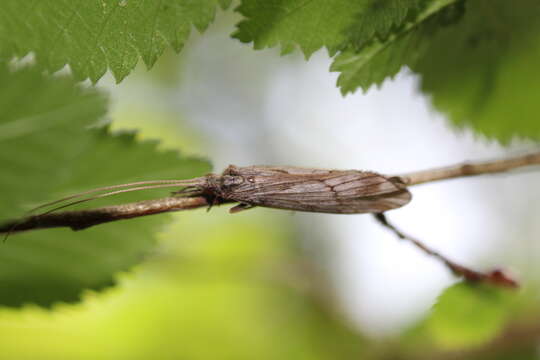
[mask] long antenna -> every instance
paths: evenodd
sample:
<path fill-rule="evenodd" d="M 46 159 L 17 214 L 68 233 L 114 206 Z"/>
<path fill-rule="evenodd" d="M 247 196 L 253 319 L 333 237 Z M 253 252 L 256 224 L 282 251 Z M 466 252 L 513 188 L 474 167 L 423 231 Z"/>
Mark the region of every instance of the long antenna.
<path fill-rule="evenodd" d="M 196 178 L 183 180 L 161 180 L 143 181 L 114 185 L 96 188 L 67 196 L 63 198 L 40 205 L 26 212 L 28 216 L 40 209 L 60 203 L 64 201 L 76 199 L 91 194 L 102 191 L 121 189 L 105 193 L 100 194 L 69 202 L 66 204 L 60 205 L 38 215 L 45 215 L 67 207 L 101 198 L 107 197 L 123 193 L 160 188 L 175 187 L 203 187 L 207 182 L 207 177 L 200 177 Z M 9 236 L 16 228 L 19 223 L 18 221 L 6 234 L 3 241 L 5 242 Z"/>
<path fill-rule="evenodd" d="M 38 210 L 47 207 L 69 200 L 80 198 L 87 195 L 103 191 L 118 189 L 123 189 L 89 197 L 66 204 L 45 212 L 48 213 L 69 206 L 96 199 L 110 196 L 126 192 L 137 191 L 158 188 L 189 186 L 201 186 L 206 184 L 206 177 L 201 177 L 197 178 L 184 180 L 159 180 L 143 181 L 114 185 L 96 188 L 64 197 L 38 206 L 28 211 L 28 215 Z"/>

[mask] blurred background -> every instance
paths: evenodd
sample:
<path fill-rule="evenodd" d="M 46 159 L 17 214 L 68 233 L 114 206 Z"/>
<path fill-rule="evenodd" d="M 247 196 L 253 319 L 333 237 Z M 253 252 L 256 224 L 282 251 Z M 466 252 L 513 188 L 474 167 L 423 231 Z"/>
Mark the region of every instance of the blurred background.
<path fill-rule="evenodd" d="M 468 349 L 461 341 L 429 339 L 428 332 L 421 332 L 417 340 L 404 343 L 424 321 L 441 292 L 457 281 L 445 267 L 379 226 L 369 215 L 336 215 L 299 213 L 259 208 L 229 216 L 226 207 L 199 210 L 174 214 L 174 221 L 160 232 L 160 246 L 131 272 L 119 275 L 120 285 L 101 293 L 87 292 L 81 305 L 55 305 L 55 313 L 27 306 L 27 318 L 2 309 L 0 358 L 223 359 L 302 359 L 399 358 L 448 358 Z M 208 158 L 218 174 L 228 165 L 286 165 L 322 168 L 373 170 L 385 174 L 398 174 L 467 161 L 497 158 L 538 150 L 534 144 L 517 140 L 505 149 L 464 129 L 456 129 L 430 107 L 429 99 L 418 92 L 416 77 L 405 70 L 378 89 L 342 97 L 335 85 L 337 75 L 329 72 L 330 59 L 320 50 L 307 63 L 298 53 L 281 58 L 276 50 L 253 51 L 250 47 L 228 38 L 235 24 L 234 14 L 222 14 L 203 36 L 194 34 L 180 56 L 170 53 L 163 56 L 149 73 L 143 68 L 117 86 L 110 75 L 98 84 L 112 96 L 112 129 L 137 129 L 140 139 L 160 139 L 162 149 L 179 149 L 182 153 Z M 496 175 L 448 181 L 412 187 L 413 202 L 387 215 L 396 225 L 455 260 L 483 271 L 503 266 L 523 280 L 526 302 L 536 303 L 540 224 L 535 217 L 540 209 L 539 172 L 520 171 L 511 175 Z M 488 348 L 486 357 L 495 358 Z M 467 332 L 455 327 L 454 333 Z"/>
<path fill-rule="evenodd" d="M 211 160 L 217 173 L 229 165 L 287 165 L 322 168 L 371 170 L 385 174 L 398 174 L 473 160 L 482 160 L 515 155 L 538 149 L 534 144 L 517 141 L 505 149 L 468 131 L 454 128 L 430 107 L 429 100 L 417 90 L 417 78 L 406 70 L 379 89 L 372 88 L 368 93 L 342 97 L 335 85 L 337 75 L 328 72 L 330 61 L 325 52 L 319 51 L 307 64 L 300 54 L 281 58 L 276 50 L 253 51 L 249 46 L 227 39 L 235 21 L 224 19 L 205 36 L 194 36 L 179 64 L 175 55 L 161 61 L 170 61 L 168 68 L 162 63 L 144 76 L 109 88 L 115 100 L 116 113 L 112 116 L 116 128 L 139 128 L 146 137 L 146 127 L 157 126 L 153 120 L 132 123 L 134 113 L 153 111 L 167 113 L 170 122 L 179 121 L 179 135 L 187 128 L 199 137 L 198 154 Z M 281 215 L 282 211 L 256 209 L 261 216 L 282 216 L 293 226 L 300 245 L 321 261 L 349 315 L 372 335 L 381 336 L 403 328 L 430 308 L 436 296 L 454 280 L 445 268 L 406 243 L 400 243 L 369 216 L 353 216 L 295 213 Z M 540 209 L 540 193 L 530 191 L 540 179 L 540 174 L 530 171 L 511 175 L 498 175 L 447 181 L 413 188 L 414 202 L 389 214 L 390 219 L 452 258 L 482 269 L 507 265 L 517 272 L 528 273 L 527 267 L 534 266 L 533 254 L 540 254 L 533 237 L 540 227 L 533 215 Z M 517 230 L 530 232 L 527 236 L 517 236 Z M 157 129 L 154 137 L 164 136 Z M 158 70 L 172 72 L 159 75 Z M 192 144 L 184 149 L 191 152 Z"/>

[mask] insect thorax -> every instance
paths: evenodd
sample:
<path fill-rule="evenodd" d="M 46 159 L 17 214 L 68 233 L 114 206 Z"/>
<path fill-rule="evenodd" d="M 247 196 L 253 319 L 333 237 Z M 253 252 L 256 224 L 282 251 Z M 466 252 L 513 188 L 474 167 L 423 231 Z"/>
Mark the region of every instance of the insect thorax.
<path fill-rule="evenodd" d="M 245 181 L 244 177 L 240 175 L 230 175 L 226 174 L 222 175 L 213 175 L 213 174 L 207 178 L 207 192 L 211 195 L 215 196 L 222 199 L 226 199 L 228 194 L 235 190 L 234 188 L 244 183 Z"/>
<path fill-rule="evenodd" d="M 242 184 L 245 180 L 243 176 L 237 175 L 224 175 L 222 176 L 221 177 L 221 186 L 226 189 L 229 188 Z"/>

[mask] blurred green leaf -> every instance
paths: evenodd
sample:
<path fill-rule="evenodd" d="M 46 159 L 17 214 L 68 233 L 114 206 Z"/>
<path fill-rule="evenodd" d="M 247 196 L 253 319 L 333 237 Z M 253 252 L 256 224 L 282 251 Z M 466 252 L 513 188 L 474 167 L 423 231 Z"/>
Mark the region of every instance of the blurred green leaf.
<path fill-rule="evenodd" d="M 192 26 L 203 32 L 214 19 L 217 3 L 226 8 L 232 0 L 202 0 L 198 1 L 178 0 L 164 2 L 147 0 L 49 0 L 31 1 L 3 0 L 0 4 L 0 56 L 8 60 L 14 56 L 22 57 L 33 51 L 38 63 L 50 72 L 54 72 L 69 64 L 76 79 L 82 80 L 89 77 L 95 84 L 109 68 L 119 83 L 135 66 L 140 56 L 149 69 L 169 44 L 177 53 L 181 50 L 189 35 Z"/>
<path fill-rule="evenodd" d="M 475 354 L 471 354 L 470 356 L 464 357 L 460 360 L 538 360 L 538 344 L 524 343 L 526 344 L 516 344 L 513 346 L 502 346 L 498 350 L 496 346 L 492 351 L 485 351 L 485 353 Z"/>
<path fill-rule="evenodd" d="M 284 359 L 309 360 L 360 359 L 366 341 L 354 331 L 332 306 L 331 297 L 325 297 L 325 278 L 309 272 L 309 266 L 287 232 L 289 216 L 263 209 L 231 217 L 225 209 L 215 208 L 208 214 L 202 210 L 172 215 L 179 220 L 160 234 L 161 250 L 130 274 L 122 276 L 120 285 L 101 294 L 88 294 L 81 304 L 56 306 L 52 312 L 30 307 L 18 310 L 0 308 L 0 356 L 10 360 L 25 359 L 183 359 L 280 360 Z"/>
<path fill-rule="evenodd" d="M 0 72 L 0 164 L 2 171 L 0 186 L 3 200 L 0 204 L 0 220 L 16 218 L 31 207 L 66 195 L 100 186 L 142 180 L 165 178 L 185 178 L 201 175 L 209 170 L 208 163 L 197 159 L 180 158 L 176 152 L 156 152 L 156 142 L 137 143 L 133 134 L 112 135 L 104 128 L 88 129 L 104 116 L 107 101 L 103 95 L 94 90 L 77 87 L 72 79 L 65 77 L 44 78 L 37 69 L 22 69 L 13 73 L 4 68 Z M 113 274 L 128 269 L 142 257 L 155 243 L 155 233 L 168 218 L 164 215 L 103 225 L 78 232 L 62 229 L 42 230 L 13 235 L 8 241 L 0 246 L 0 304 L 14 306 L 30 302 L 47 305 L 57 301 L 76 301 L 83 289 L 100 289 L 113 283 Z M 131 194 L 117 198 L 112 202 L 120 202 L 168 195 L 166 190 Z M 97 201 L 93 206 L 105 203 Z"/>
<path fill-rule="evenodd" d="M 299 0 L 270 0 L 266 1 L 248 0 L 243 0 L 237 10 L 246 18 L 237 25 L 238 29 L 232 36 L 243 42 L 253 42 L 255 49 L 259 49 L 281 45 L 283 54 L 289 52 L 298 45 L 307 57 L 320 48 L 325 46 L 332 55 L 351 42 L 359 45 L 371 41 L 376 35 L 384 37 L 388 36 L 393 29 L 399 26 L 421 7 L 426 0 L 362 0 L 353 2 L 346 0 L 315 0 L 311 1 Z"/>
<path fill-rule="evenodd" d="M 424 55 L 426 38 L 431 36 L 451 14 L 460 14 L 459 7 L 451 6 L 456 0 L 434 0 L 417 16 L 414 22 L 408 23 L 400 33 L 392 35 L 385 40 L 375 41 L 365 45 L 359 50 L 355 47 L 350 47 L 339 54 L 335 59 L 331 67 L 331 71 L 341 72 L 337 83 L 343 94 L 351 93 L 360 87 L 366 92 L 373 85 L 380 85 L 387 78 L 396 75 L 403 66 L 415 63 L 420 56 Z"/>
<path fill-rule="evenodd" d="M 540 71 L 538 65 L 540 61 L 540 2 L 533 0 L 525 0 L 517 2 L 510 2 L 503 0 L 476 0 L 466 2 L 465 15 L 459 23 L 444 28 L 436 32 L 425 50 L 425 55 L 411 68 L 421 75 L 421 87 L 424 92 L 431 95 L 436 108 L 447 114 L 456 125 L 469 125 L 479 133 L 505 141 L 516 135 L 536 139 L 540 139 L 540 122 L 537 115 L 540 111 L 537 95 L 540 91 Z"/>
<path fill-rule="evenodd" d="M 359 87 L 366 90 L 373 84 L 380 85 L 385 78 L 395 75 L 405 64 L 421 76 L 421 90 L 430 95 L 436 108 L 449 116 L 450 120 L 458 126 L 469 126 L 479 133 L 506 142 L 515 136 L 538 139 L 540 135 L 540 123 L 536 118 L 540 108 L 536 95 L 540 90 L 538 64 L 540 60 L 540 4 L 534 0 L 526 0 L 514 3 L 503 0 L 475 0 L 458 3 L 452 7 L 434 9 L 435 2 L 427 7 L 417 19 L 417 23 L 408 25 L 400 35 L 391 36 L 387 41 L 370 43 L 359 51 L 351 49 L 344 51 L 336 58 L 331 70 L 340 72 L 338 84 L 344 94 L 355 91 Z M 438 5 L 444 5 L 444 1 L 440 1 Z"/>
<path fill-rule="evenodd" d="M 427 321 L 427 326 L 433 338 L 438 345 L 444 348 L 462 349 L 482 345 L 497 336 L 505 325 L 511 310 L 515 293 L 511 290 L 498 288 L 488 285 L 472 285 L 465 283 L 458 283 L 445 291 L 439 298 L 430 317 Z"/>

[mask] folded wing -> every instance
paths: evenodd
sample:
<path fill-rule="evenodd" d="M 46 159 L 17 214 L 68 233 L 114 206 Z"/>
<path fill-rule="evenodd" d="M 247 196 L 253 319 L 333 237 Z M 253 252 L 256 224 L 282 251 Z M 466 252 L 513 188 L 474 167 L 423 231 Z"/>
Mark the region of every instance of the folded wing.
<path fill-rule="evenodd" d="M 408 203 L 411 199 L 411 195 L 399 178 L 385 176 L 371 172 L 327 170 L 317 170 L 290 168 L 249 167 L 234 169 L 249 180 L 235 188 L 228 195 L 229 199 L 258 206 L 301 211 L 344 214 L 348 214 L 382 212 L 400 207 Z"/>

